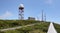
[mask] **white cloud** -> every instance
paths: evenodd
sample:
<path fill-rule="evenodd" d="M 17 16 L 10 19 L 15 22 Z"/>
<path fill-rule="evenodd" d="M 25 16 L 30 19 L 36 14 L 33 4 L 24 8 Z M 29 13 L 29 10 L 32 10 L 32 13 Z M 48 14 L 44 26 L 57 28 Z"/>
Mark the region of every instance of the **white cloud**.
<path fill-rule="evenodd" d="M 12 13 L 8 11 L 7 11 L 2 15 L 1 14 L 0 19 L 2 19 L 12 16 Z"/>
<path fill-rule="evenodd" d="M 48 4 L 52 4 L 53 2 L 53 0 L 45 0 L 45 3 Z"/>

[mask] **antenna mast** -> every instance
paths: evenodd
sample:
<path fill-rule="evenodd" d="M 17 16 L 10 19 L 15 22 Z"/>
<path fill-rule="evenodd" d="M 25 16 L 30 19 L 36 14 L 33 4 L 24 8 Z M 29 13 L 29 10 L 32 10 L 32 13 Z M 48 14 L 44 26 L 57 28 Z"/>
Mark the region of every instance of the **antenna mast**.
<path fill-rule="evenodd" d="M 43 20 L 43 9 L 42 11 L 42 22 Z"/>
<path fill-rule="evenodd" d="M 46 21 L 46 12 L 44 16 L 45 18 L 45 23 Z"/>

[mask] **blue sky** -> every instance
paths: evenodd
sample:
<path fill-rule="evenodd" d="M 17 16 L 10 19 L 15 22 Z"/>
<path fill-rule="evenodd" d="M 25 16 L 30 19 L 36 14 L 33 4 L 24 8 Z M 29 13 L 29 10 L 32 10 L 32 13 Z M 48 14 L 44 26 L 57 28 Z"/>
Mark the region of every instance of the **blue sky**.
<path fill-rule="evenodd" d="M 60 0 L 0 0 L 0 19 L 18 19 L 18 13 L 19 9 L 18 8 L 22 2 L 24 5 L 24 9 L 25 7 L 24 12 L 24 19 L 27 19 L 30 15 L 30 17 L 34 17 L 37 18 L 38 17 L 41 21 L 41 13 L 43 9 L 44 11 L 44 15 L 46 12 L 46 20 L 48 21 L 57 22 L 55 23 L 60 23 L 60 3 L 59 5 L 60 1 Z"/>

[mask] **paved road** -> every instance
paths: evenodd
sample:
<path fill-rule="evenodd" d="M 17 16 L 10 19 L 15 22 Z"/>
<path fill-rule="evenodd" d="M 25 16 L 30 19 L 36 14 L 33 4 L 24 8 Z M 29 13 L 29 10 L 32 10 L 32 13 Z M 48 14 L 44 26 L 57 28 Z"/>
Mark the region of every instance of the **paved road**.
<path fill-rule="evenodd" d="M 33 26 L 34 25 L 38 23 L 34 23 L 34 24 L 27 25 L 25 26 L 21 26 L 10 28 L 4 29 L 0 29 L 0 31 L 4 31 L 11 30 L 19 29 L 23 27 Z"/>

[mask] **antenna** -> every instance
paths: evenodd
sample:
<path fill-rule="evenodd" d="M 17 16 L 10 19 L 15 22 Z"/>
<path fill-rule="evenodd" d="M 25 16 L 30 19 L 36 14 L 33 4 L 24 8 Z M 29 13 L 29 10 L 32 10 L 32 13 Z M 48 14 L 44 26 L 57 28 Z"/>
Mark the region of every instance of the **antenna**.
<path fill-rule="evenodd" d="M 42 11 L 42 22 L 43 20 L 43 9 Z"/>
<path fill-rule="evenodd" d="M 38 22 L 39 21 L 39 17 L 37 17 Z"/>
<path fill-rule="evenodd" d="M 45 23 L 46 21 L 46 14 L 45 12 L 44 19 L 45 17 Z"/>

